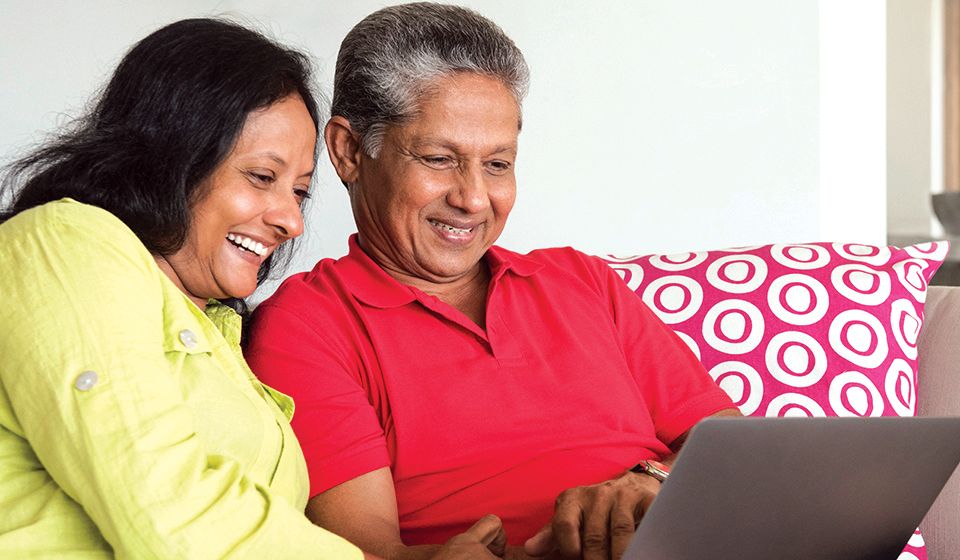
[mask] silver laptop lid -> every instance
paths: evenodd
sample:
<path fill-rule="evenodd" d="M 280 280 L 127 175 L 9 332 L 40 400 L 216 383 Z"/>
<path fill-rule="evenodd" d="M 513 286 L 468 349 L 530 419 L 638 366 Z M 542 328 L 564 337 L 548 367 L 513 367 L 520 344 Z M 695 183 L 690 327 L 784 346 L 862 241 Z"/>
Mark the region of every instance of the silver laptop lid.
<path fill-rule="evenodd" d="M 800 560 L 896 559 L 906 543 L 960 461 L 960 418 L 708 418 L 695 427 L 653 506 L 641 522 L 623 559 L 632 560 Z"/>

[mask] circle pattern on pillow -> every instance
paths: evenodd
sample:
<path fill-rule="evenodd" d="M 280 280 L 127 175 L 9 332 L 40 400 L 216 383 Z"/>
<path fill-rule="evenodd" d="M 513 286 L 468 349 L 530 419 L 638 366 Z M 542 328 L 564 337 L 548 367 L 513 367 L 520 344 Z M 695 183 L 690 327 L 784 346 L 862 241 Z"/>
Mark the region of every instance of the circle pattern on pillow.
<path fill-rule="evenodd" d="M 914 415 L 916 408 L 917 349 L 928 282 L 947 254 L 947 243 L 931 242 L 903 248 L 847 243 L 784 244 L 607 260 L 663 321 L 668 324 L 699 359 L 716 382 L 729 393 L 744 414 L 775 416 L 845 416 Z"/>
<path fill-rule="evenodd" d="M 917 351 L 928 282 L 947 255 L 948 244 L 932 242 L 901 248 L 842 243 L 785 244 L 608 260 L 609 264 L 702 362 L 709 374 L 745 415 L 792 417 L 914 415 L 916 411 Z M 923 539 L 918 530 L 911 539 L 898 560 L 927 560 Z"/>

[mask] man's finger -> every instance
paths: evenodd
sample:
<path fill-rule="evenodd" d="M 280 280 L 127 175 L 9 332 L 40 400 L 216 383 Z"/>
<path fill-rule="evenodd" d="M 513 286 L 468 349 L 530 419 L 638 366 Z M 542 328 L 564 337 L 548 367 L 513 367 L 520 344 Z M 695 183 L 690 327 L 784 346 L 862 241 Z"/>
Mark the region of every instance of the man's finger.
<path fill-rule="evenodd" d="M 548 524 L 543 527 L 532 537 L 527 540 L 524 545 L 524 549 L 525 553 L 531 556 L 544 556 L 552 552 L 556 547 L 554 540 L 552 528 L 551 524 Z"/>
<path fill-rule="evenodd" d="M 582 559 L 587 560 L 610 560 L 610 519 L 618 494 L 613 485 L 603 484 L 594 488 L 592 502 L 585 512 L 582 530 L 581 541 Z"/>
<path fill-rule="evenodd" d="M 622 557 L 634 533 L 637 522 L 633 513 L 640 508 L 635 504 L 631 504 L 629 500 L 620 500 L 614 505 L 610 515 L 610 538 L 612 558 L 616 560 Z"/>
<path fill-rule="evenodd" d="M 497 540 L 503 533 L 502 521 L 496 515 L 488 514 L 479 520 L 472 526 L 459 536 L 470 542 L 478 542 L 485 545 L 489 545 Z"/>
<path fill-rule="evenodd" d="M 551 526 L 552 534 L 557 548 L 563 557 L 572 558 L 579 558 L 581 554 L 581 544 L 580 535 L 583 517 L 582 505 L 573 493 L 563 493 L 557 503 Z"/>

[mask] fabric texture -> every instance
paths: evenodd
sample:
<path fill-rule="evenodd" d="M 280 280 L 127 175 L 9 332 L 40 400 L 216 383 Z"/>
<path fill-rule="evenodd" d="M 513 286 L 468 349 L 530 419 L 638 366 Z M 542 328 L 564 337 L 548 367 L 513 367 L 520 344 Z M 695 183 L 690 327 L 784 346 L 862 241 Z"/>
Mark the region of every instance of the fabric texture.
<path fill-rule="evenodd" d="M 725 250 L 625 258 L 607 257 L 609 263 L 636 293 L 667 323 L 700 359 L 718 385 L 728 393 L 745 416 L 914 416 L 917 409 L 918 346 L 928 282 L 947 255 L 946 243 L 930 243 L 903 248 L 834 243 L 815 243 L 799 245 L 772 245 Z M 926 559 L 921 535 L 915 535 L 901 560 Z"/>
<path fill-rule="evenodd" d="M 930 289 L 924 307 L 924 322 L 919 351 L 921 357 L 918 392 L 918 416 L 960 416 L 960 330 L 957 323 L 960 312 L 960 287 L 937 286 Z M 950 479 L 921 525 L 926 541 L 926 545 L 930 558 L 934 560 L 950 560 L 956 557 L 956 551 L 960 550 L 960 501 L 960 469 Z"/>
<path fill-rule="evenodd" d="M 306 454 L 313 495 L 380 467 L 391 467 L 398 501 L 401 536 L 406 544 L 438 543 L 465 529 L 484 514 L 495 513 L 503 519 L 509 542 L 520 545 L 551 518 L 555 499 L 565 489 L 612 479 L 642 459 L 669 454 L 668 444 L 705 416 L 733 406 L 683 344 L 624 285 L 601 260 L 569 249 L 547 249 L 524 256 L 494 246 L 485 257 L 493 275 L 488 292 L 485 330 L 439 299 L 393 280 L 362 251 L 353 236 L 348 257 L 320 261 L 313 271 L 289 278 L 272 297 L 258 307 L 246 355 L 262 380 L 293 396 L 298 406 L 292 423 Z"/>
<path fill-rule="evenodd" d="M 0 526 L 0 549 L 7 558 L 361 558 L 360 551 L 340 538 L 312 525 L 303 514 L 308 488 L 304 461 L 287 419 L 294 412 L 291 399 L 259 383 L 246 366 L 239 349 L 240 319 L 231 309 L 211 301 L 205 315 L 163 273 L 135 235 L 110 213 L 66 199 L 23 212 L 0 226 L 0 283 L 4 295 L 0 313 Z"/>

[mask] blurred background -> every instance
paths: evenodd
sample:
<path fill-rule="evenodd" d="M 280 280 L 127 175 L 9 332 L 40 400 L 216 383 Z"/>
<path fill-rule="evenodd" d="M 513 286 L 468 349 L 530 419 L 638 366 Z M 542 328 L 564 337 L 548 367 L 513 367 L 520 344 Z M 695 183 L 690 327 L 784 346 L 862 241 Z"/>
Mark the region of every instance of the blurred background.
<path fill-rule="evenodd" d="M 657 252 L 681 252 L 778 242 L 845 241 L 881 244 L 931 240 L 946 234 L 933 212 L 931 194 L 960 190 L 957 151 L 957 53 L 957 0 L 732 0 L 717 3 L 692 0 L 472 0 L 459 2 L 498 22 L 524 52 L 532 71 L 518 161 L 518 202 L 499 244 L 518 251 L 568 244 L 589 253 L 624 256 Z M 330 96 L 336 52 L 345 33 L 367 14 L 389 3 L 367 0 L 168 0 L 161 2 L 90 0 L 85 2 L 0 0 L 5 39 L 0 44 L 0 163 L 7 163 L 83 110 L 131 44 L 166 23 L 188 17 L 218 15 L 237 20 L 313 55 L 319 90 Z M 290 271 L 309 269 L 319 258 L 343 256 L 353 225 L 346 194 L 323 153 L 319 162 L 315 194 L 307 213 L 307 233 Z M 954 253 L 937 282 L 955 282 L 958 258 Z M 258 291 L 258 299 L 275 289 L 271 283 Z"/>

